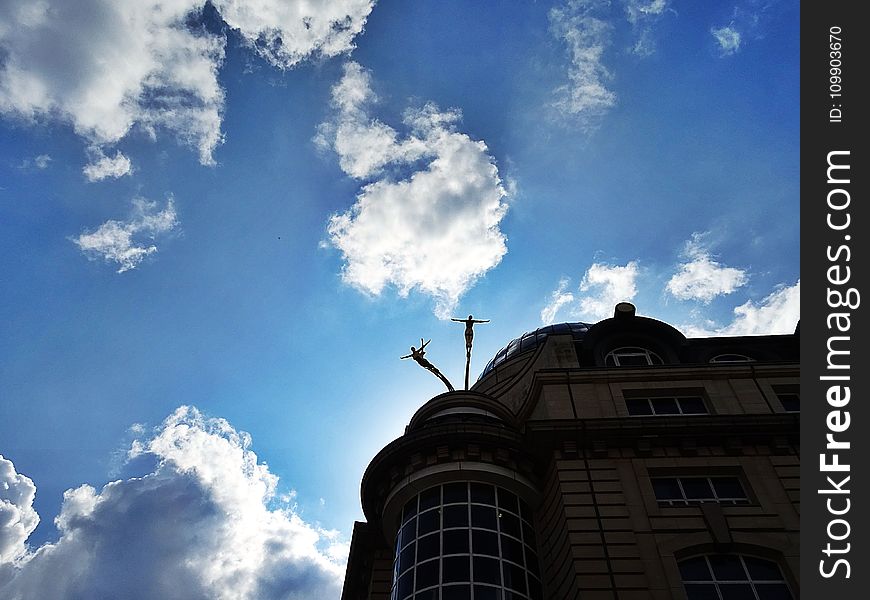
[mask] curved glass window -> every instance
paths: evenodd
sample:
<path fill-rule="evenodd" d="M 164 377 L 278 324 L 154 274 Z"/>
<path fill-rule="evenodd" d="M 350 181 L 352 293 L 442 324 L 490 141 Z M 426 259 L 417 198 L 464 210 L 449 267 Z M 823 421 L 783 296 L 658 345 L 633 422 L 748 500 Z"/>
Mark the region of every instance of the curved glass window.
<path fill-rule="evenodd" d="M 586 323 L 578 322 L 562 323 L 542 327 L 534 331 L 526 333 L 510 342 L 506 347 L 502 348 L 486 366 L 477 379 L 481 379 L 502 363 L 525 352 L 533 349 L 544 342 L 550 334 L 566 334 L 570 333 L 575 341 L 581 341 L 591 325 Z"/>
<path fill-rule="evenodd" d="M 396 535 L 391 600 L 486 600 L 491 599 L 542 600 L 543 596 L 531 521 L 531 512 L 527 504 L 513 493 L 493 485 L 471 482 L 455 482 L 429 488 L 407 502 L 403 509 L 400 529 Z"/>
<path fill-rule="evenodd" d="M 715 554 L 689 558 L 679 562 L 679 569 L 688 600 L 792 600 L 793 597 L 780 569 L 775 562 L 751 556 L 731 554 Z"/>
<path fill-rule="evenodd" d="M 647 349 L 639 347 L 622 347 L 611 351 L 605 357 L 605 366 L 640 366 L 663 365 L 663 361 L 659 355 Z"/>

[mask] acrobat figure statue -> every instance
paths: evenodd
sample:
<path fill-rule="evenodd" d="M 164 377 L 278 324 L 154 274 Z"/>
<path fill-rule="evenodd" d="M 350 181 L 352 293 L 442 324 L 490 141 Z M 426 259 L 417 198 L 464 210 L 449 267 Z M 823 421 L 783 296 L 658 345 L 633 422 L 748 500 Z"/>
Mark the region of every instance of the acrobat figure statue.
<path fill-rule="evenodd" d="M 423 338 L 421 338 L 421 347 L 418 349 L 413 346 L 410 347 L 411 353 L 407 355 L 400 357 L 400 359 L 404 359 L 411 358 L 421 366 L 434 374 L 445 384 L 449 391 L 455 391 L 453 386 L 447 379 L 430 361 L 425 358 L 425 348 L 431 341 L 431 339 L 424 343 Z"/>
<path fill-rule="evenodd" d="M 488 323 L 490 320 L 477 320 L 473 318 L 473 315 L 468 315 L 467 319 L 452 318 L 451 321 L 465 323 L 466 357 L 465 384 L 466 391 L 469 387 L 469 379 L 470 363 L 473 340 L 473 324 Z"/>

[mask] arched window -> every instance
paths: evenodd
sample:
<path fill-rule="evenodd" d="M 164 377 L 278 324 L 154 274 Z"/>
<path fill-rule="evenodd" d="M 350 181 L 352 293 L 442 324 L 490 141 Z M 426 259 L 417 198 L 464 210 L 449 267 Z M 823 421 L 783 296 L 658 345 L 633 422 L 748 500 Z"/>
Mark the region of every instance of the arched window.
<path fill-rule="evenodd" d="M 739 354 L 729 353 L 727 354 L 721 354 L 714 357 L 710 359 L 709 363 L 732 363 L 751 362 L 755 362 L 755 359 L 745 355 Z"/>
<path fill-rule="evenodd" d="M 679 562 L 679 569 L 688 600 L 793 600 L 793 596 L 779 566 L 775 562 L 751 556 L 732 554 L 712 554 L 685 559 Z"/>
<path fill-rule="evenodd" d="M 663 361 L 659 355 L 647 349 L 639 347 L 620 347 L 609 352 L 605 357 L 605 366 L 639 366 L 662 365 Z"/>

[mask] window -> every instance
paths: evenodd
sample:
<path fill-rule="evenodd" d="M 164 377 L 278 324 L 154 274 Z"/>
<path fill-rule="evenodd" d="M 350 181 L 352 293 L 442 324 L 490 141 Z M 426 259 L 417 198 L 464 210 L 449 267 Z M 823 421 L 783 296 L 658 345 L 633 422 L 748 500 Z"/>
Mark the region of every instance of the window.
<path fill-rule="evenodd" d="M 716 554 L 685 559 L 679 562 L 679 569 L 688 600 L 792 600 L 793 597 L 778 565 L 771 561 L 755 557 L 742 555 Z"/>
<path fill-rule="evenodd" d="M 396 551 L 393 568 L 392 600 L 488 600 L 542 600 L 542 589 L 529 507 L 524 501 L 511 492 L 492 485 L 473 482 L 455 482 L 429 488 L 407 502 L 403 509 L 401 526 L 396 536 Z"/>
<path fill-rule="evenodd" d="M 605 366 L 641 366 L 660 365 L 664 364 L 662 359 L 658 355 L 651 351 L 644 348 L 636 347 L 622 347 L 611 351 L 605 357 Z"/>
<path fill-rule="evenodd" d="M 785 411 L 788 412 L 800 412 L 800 400 L 799 385 L 775 385 L 773 388 Z"/>
<path fill-rule="evenodd" d="M 724 504 L 749 504 L 749 499 L 739 478 L 734 476 L 713 476 L 709 477 L 697 476 L 675 476 L 671 477 L 655 477 L 651 479 L 655 495 L 659 505 L 672 506 L 688 505 L 709 502 Z"/>
<path fill-rule="evenodd" d="M 721 354 L 714 357 L 710 359 L 709 363 L 732 363 L 751 362 L 755 362 L 755 359 L 741 354 L 736 354 L 730 353 L 728 354 Z"/>
<path fill-rule="evenodd" d="M 665 415 L 684 415 L 705 414 L 709 413 L 703 399 L 699 396 L 670 396 L 666 397 L 625 398 L 626 405 L 629 415 L 634 416 Z"/>

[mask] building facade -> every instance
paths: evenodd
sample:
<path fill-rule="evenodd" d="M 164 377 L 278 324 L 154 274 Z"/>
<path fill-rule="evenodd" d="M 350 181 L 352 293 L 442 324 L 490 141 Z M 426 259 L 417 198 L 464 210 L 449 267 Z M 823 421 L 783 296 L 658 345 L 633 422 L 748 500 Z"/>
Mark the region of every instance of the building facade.
<path fill-rule="evenodd" d="M 444 393 L 426 402 L 414 415 L 403 436 L 386 446 L 371 462 L 362 480 L 362 504 L 367 521 L 355 523 L 342 600 L 474 600 L 797 599 L 799 595 L 799 327 L 793 335 L 688 338 L 666 323 L 636 315 L 633 305 L 620 303 L 611 318 L 595 324 L 565 323 L 542 328 L 513 340 L 491 360 L 470 390 Z"/>

